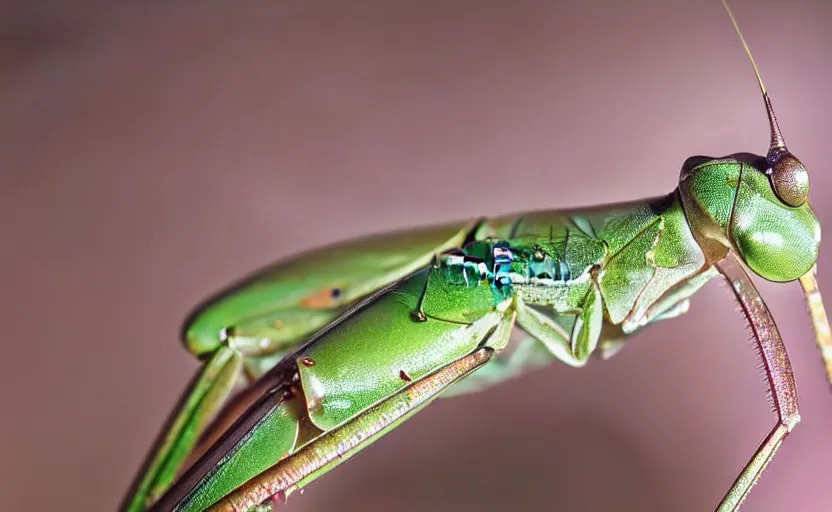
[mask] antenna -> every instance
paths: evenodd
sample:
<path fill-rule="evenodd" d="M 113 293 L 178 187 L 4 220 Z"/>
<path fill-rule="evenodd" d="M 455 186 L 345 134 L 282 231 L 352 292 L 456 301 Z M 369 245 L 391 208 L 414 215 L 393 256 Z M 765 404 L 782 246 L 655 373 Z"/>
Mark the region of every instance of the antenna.
<path fill-rule="evenodd" d="M 769 151 L 769 159 L 777 153 L 786 152 L 786 147 L 784 139 L 782 135 L 767 92 L 758 69 L 751 52 L 729 7 L 726 0 L 721 0 L 723 5 L 729 16 L 737 34 L 750 60 L 752 66 L 757 78 L 767 111 L 771 129 L 771 143 Z"/>

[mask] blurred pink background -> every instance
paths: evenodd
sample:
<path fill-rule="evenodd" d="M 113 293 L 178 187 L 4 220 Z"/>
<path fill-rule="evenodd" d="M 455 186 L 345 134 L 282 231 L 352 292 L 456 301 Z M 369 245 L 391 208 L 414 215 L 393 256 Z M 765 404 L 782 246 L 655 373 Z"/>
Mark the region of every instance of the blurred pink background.
<path fill-rule="evenodd" d="M 181 320 L 194 304 L 229 282 L 269 262 L 318 245 L 372 232 L 487 214 L 600 203 L 664 194 L 673 188 L 685 157 L 767 150 L 768 128 L 754 76 L 727 17 L 718 1 L 652 2 L 432 2 L 365 0 L 330 2 L 296 0 L 218 5 L 186 1 L 174 5 L 37 2 L 11 2 L 0 14 L 0 251 L 4 340 L 0 434 L 0 510 L 114 510 L 171 406 L 198 365 L 177 340 Z M 480 395 L 440 402 L 291 501 L 293 512 L 381 510 L 412 511 L 711 511 L 773 423 L 753 351 L 727 290 L 712 283 L 695 300 L 688 316 L 643 331 L 617 358 L 577 371 L 558 364 Z M 733 1 L 735 12 L 758 62 L 790 147 L 814 173 L 811 199 L 824 226 L 832 226 L 829 164 L 832 2 Z M 801 396 L 802 420 L 747 502 L 747 511 L 824 511 L 832 509 L 832 402 L 798 286 L 761 284 L 789 349 Z M 821 288 L 832 294 L 832 252 L 825 242 L 819 267 Z"/>

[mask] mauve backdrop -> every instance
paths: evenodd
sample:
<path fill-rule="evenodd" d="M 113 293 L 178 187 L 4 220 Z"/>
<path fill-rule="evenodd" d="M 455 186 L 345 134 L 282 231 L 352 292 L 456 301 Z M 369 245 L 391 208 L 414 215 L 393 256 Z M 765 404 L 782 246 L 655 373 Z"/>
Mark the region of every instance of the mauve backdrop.
<path fill-rule="evenodd" d="M 103 1 L 74 5 L 53 1 L 7 3 L 1 12 L 0 127 L 3 358 L 0 439 L 0 510 L 114 510 L 171 406 L 198 366 L 177 341 L 180 323 L 193 304 L 243 274 L 292 253 L 356 235 L 487 214 L 608 202 L 662 194 L 672 189 L 686 156 L 767 150 L 768 127 L 754 77 L 725 13 L 717 0 L 674 2 L 417 1 L 279 1 L 223 4 L 190 1 L 171 5 L 111 4 Z M 439 402 L 290 502 L 293 512 L 381 510 L 412 511 L 710 511 L 773 423 L 751 346 L 727 290 L 712 283 L 696 297 L 688 316 L 643 331 L 617 358 L 576 371 L 558 364 L 477 396 Z M 824 226 L 832 226 L 829 164 L 832 2 L 735 1 L 733 7 L 759 63 L 791 148 L 812 171 L 812 202 Z M 824 511 L 832 509 L 832 403 L 798 285 L 760 285 L 787 342 L 800 391 L 803 420 L 747 501 L 747 511 Z M 826 242 L 819 267 L 821 288 L 832 293 L 832 253 Z"/>

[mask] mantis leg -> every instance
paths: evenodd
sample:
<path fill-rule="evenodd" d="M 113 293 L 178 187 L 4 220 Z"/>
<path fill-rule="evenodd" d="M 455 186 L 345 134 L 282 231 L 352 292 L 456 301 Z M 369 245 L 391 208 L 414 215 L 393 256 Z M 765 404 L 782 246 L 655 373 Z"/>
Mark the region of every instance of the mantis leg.
<path fill-rule="evenodd" d="M 599 356 L 604 360 L 611 358 L 619 352 L 628 342 L 628 335 L 622 332 L 617 336 L 610 336 L 606 337 L 602 336 L 598 346 Z M 690 307 L 690 301 L 685 299 L 670 307 L 670 308 L 651 319 L 645 326 L 658 322 L 675 318 L 687 313 Z"/>
<path fill-rule="evenodd" d="M 227 348 L 221 348 L 207 362 L 188 387 L 179 403 L 167 422 L 143 466 L 142 473 L 143 477 L 135 483 L 129 494 L 130 498 L 121 506 L 124 511 L 143 511 L 163 493 L 175 480 L 181 465 L 195 444 L 200 433 L 213 418 L 229 394 L 241 372 L 242 359 L 239 353 Z"/>
<path fill-rule="evenodd" d="M 260 398 L 270 390 L 281 385 L 286 378 L 282 373 L 276 374 L 272 373 L 255 380 L 247 375 L 249 383 L 242 391 L 226 402 L 222 408 L 216 415 L 214 421 L 202 431 L 197 444 L 184 460 L 180 468 L 189 468 L 201 458 L 213 445 L 219 441 L 223 434 L 231 428 L 236 421 L 240 419 L 247 410 L 255 405 Z M 245 359 L 243 365 L 245 370 Z"/>
<path fill-rule="evenodd" d="M 326 433 L 291 456 L 255 477 L 207 510 L 211 512 L 231 512 L 248 511 L 275 496 L 285 499 L 290 493 L 298 489 L 342 463 L 384 435 L 423 408 L 445 390 L 489 361 L 494 351 L 486 347 L 460 359 L 403 389 L 382 402 L 372 407 L 344 426 Z"/>
<path fill-rule="evenodd" d="M 821 353 L 825 366 L 828 382 L 832 385 L 832 335 L 825 310 L 815 277 L 817 267 L 813 267 L 809 272 L 800 278 L 800 282 L 805 294 L 807 305 L 811 315 L 816 337 L 816 343 Z"/>
<path fill-rule="evenodd" d="M 583 310 L 577 315 L 563 315 L 553 312 L 543 312 L 522 303 L 518 309 L 517 324 L 531 336 L 537 339 L 550 353 L 553 357 L 572 367 L 583 367 L 598 344 L 601 338 L 604 317 L 600 293 L 597 286 L 593 284 L 585 300 Z"/>
<path fill-rule="evenodd" d="M 513 352 L 507 355 L 499 354 L 494 357 L 491 363 L 475 374 L 465 379 L 443 395 L 444 397 L 455 396 L 479 391 L 517 376 L 525 372 L 546 366 L 557 359 L 572 367 L 581 367 L 585 365 L 595 347 L 616 340 L 605 340 L 602 334 L 603 312 L 597 287 L 593 287 L 588 294 L 584 310 L 578 315 L 560 315 L 550 308 L 542 310 L 537 309 L 518 301 L 517 325 L 530 335 L 523 339 Z M 572 349 L 576 346 L 580 347 L 577 354 Z"/>
<path fill-rule="evenodd" d="M 156 504 L 153 511 L 201 511 L 213 505 L 230 493 L 263 492 L 264 478 L 291 483 L 273 492 L 285 495 L 317 478 L 397 425 L 455 382 L 474 370 L 459 367 L 483 346 L 489 355 L 475 358 L 477 368 L 496 351 L 504 349 L 515 318 L 515 310 L 511 300 L 482 302 L 468 322 L 445 318 L 457 310 L 446 311 L 431 295 L 450 286 L 443 280 L 445 273 L 433 273 L 431 266 L 384 290 L 377 296 L 319 333 L 296 352 L 285 358 L 263 378 L 270 381 L 255 403 Z M 493 291 L 485 285 L 464 290 L 483 298 L 493 298 Z M 427 291 L 428 299 L 423 302 L 426 314 L 422 320 L 412 314 Z M 344 375 L 348 375 L 350 386 L 343 387 Z"/>
<path fill-rule="evenodd" d="M 600 300 L 596 294 L 598 289 L 594 286 L 588 295 L 587 306 L 580 315 L 560 315 L 550 308 L 542 311 L 531 307 L 518 300 L 517 325 L 529 335 L 508 355 L 497 354 L 489 365 L 464 380 L 445 393 L 443 397 L 455 396 L 476 392 L 518 376 L 522 373 L 546 366 L 557 359 L 573 367 L 583 367 L 591 354 L 592 348 L 600 342 L 603 317 Z M 585 348 L 577 355 L 572 351 L 577 342 L 582 343 Z"/>
<path fill-rule="evenodd" d="M 737 478 L 719 505 L 718 512 L 737 511 L 787 436 L 800 420 L 797 392 L 787 351 L 768 309 L 746 273 L 737 261 L 732 253 L 724 260 L 717 264 L 717 268 L 729 283 L 751 327 L 772 392 L 772 398 L 778 417 L 778 422 L 759 447 L 754 455 Z"/>

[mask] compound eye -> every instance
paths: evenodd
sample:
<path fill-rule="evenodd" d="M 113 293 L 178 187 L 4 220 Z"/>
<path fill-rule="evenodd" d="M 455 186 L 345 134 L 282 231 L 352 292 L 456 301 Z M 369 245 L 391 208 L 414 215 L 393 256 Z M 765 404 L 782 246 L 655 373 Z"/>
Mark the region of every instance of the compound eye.
<path fill-rule="evenodd" d="M 803 164 L 795 157 L 789 153 L 785 153 L 774 161 L 770 168 L 769 175 L 774 190 L 778 197 L 787 205 L 793 207 L 798 207 L 804 204 L 808 200 L 809 184 L 808 173 Z"/>

